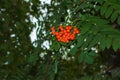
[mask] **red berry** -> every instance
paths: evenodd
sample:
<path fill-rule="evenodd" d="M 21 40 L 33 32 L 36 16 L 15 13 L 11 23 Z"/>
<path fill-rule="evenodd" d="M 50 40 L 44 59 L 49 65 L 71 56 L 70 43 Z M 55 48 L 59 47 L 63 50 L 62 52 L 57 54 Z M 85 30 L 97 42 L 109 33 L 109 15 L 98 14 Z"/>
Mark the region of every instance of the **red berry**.
<path fill-rule="evenodd" d="M 51 27 L 51 31 L 54 31 L 56 29 L 53 27 Z"/>
<path fill-rule="evenodd" d="M 75 39 L 75 35 L 79 33 L 79 30 L 75 27 L 74 27 L 72 35 L 71 32 L 72 26 L 66 26 L 65 30 L 61 24 L 59 27 L 60 32 L 59 30 L 59 32 L 55 32 L 55 28 L 53 26 L 51 29 L 52 34 L 56 36 L 56 38 L 58 41 L 59 42 L 63 42 L 67 43 L 71 40 L 74 40 Z"/>
<path fill-rule="evenodd" d="M 60 25 L 59 28 L 59 30 L 63 31 L 63 29 L 64 31 L 63 26 Z"/>

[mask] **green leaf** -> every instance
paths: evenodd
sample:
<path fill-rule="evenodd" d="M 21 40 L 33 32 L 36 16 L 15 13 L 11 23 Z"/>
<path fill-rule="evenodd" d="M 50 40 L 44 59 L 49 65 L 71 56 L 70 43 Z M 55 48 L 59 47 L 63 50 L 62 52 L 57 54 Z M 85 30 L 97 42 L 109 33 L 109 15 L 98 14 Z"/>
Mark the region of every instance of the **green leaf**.
<path fill-rule="evenodd" d="M 113 12 L 113 13 L 111 17 L 111 22 L 113 22 L 117 19 L 118 15 L 118 12 L 117 11 Z"/>
<path fill-rule="evenodd" d="M 56 41 L 53 41 L 52 45 L 50 47 L 51 50 L 54 50 L 54 48 Z"/>
<path fill-rule="evenodd" d="M 95 51 L 92 51 L 88 53 L 89 56 L 93 56 L 93 58 L 96 54 Z"/>
<path fill-rule="evenodd" d="M 100 38 L 100 34 L 98 34 L 94 36 L 93 40 L 89 43 L 88 47 L 90 50 L 90 48 L 95 46 L 98 42 L 101 37 Z"/>
<path fill-rule="evenodd" d="M 91 27 L 90 28 L 94 26 L 95 25 L 97 25 L 106 24 L 110 23 L 106 20 L 104 19 L 102 19 L 96 16 L 90 16 L 92 15 L 87 16 L 89 15 L 84 15 L 85 19 L 85 20 L 89 21 L 86 23 L 81 25 L 84 25 L 89 24 L 87 25 Z M 95 24 L 93 25 L 90 24 Z M 89 22 L 89 23 L 88 24 L 88 22 Z"/>
<path fill-rule="evenodd" d="M 120 26 L 120 15 L 117 21 L 117 22 Z"/>
<path fill-rule="evenodd" d="M 78 59 L 78 62 L 81 63 L 84 61 L 86 54 L 85 52 L 81 52 Z"/>
<path fill-rule="evenodd" d="M 99 11 L 100 10 L 100 6 L 96 6 L 95 9 L 95 11 Z"/>
<path fill-rule="evenodd" d="M 97 54 L 93 51 L 90 52 L 84 51 L 82 52 L 81 52 L 78 59 L 79 63 L 81 63 L 85 61 L 89 64 L 92 64 L 94 60 L 94 56 Z"/>
<path fill-rule="evenodd" d="M 93 20 L 92 20 L 94 24 L 98 25 L 105 24 L 103 25 L 110 23 L 106 20 L 102 19 L 95 19 Z"/>
<path fill-rule="evenodd" d="M 87 3 L 84 2 L 80 5 L 79 6 L 79 8 L 82 9 L 87 7 L 90 6 L 85 4 Z M 79 3 L 79 1 L 77 0 L 78 2 Z"/>
<path fill-rule="evenodd" d="M 91 31 L 95 36 L 97 34 L 99 30 L 98 26 L 93 26 L 93 29 L 92 27 Z"/>
<path fill-rule="evenodd" d="M 106 11 L 108 7 L 108 3 L 106 2 L 105 2 L 102 7 L 100 11 L 101 15 L 105 15 L 104 14 Z"/>
<path fill-rule="evenodd" d="M 113 7 L 111 7 L 113 6 L 109 7 L 105 13 L 105 18 L 111 17 L 109 16 L 111 15 L 113 11 Z"/>
<path fill-rule="evenodd" d="M 115 52 L 116 51 L 120 48 L 120 39 L 114 39 L 112 46 Z"/>
<path fill-rule="evenodd" d="M 56 51 L 58 51 L 60 47 L 60 43 L 59 42 L 55 42 L 57 43 L 54 45 Z"/>
<path fill-rule="evenodd" d="M 100 49 L 104 50 L 106 47 L 106 43 L 104 34 L 102 38 L 100 41 Z"/>
<path fill-rule="evenodd" d="M 111 46 L 112 42 L 112 38 L 108 37 L 106 37 L 106 47 L 109 49 Z"/>
<path fill-rule="evenodd" d="M 56 75 L 57 74 L 58 68 L 58 61 L 56 60 L 54 64 L 54 68 L 55 67 L 54 69 Z"/>
<path fill-rule="evenodd" d="M 89 31 L 91 27 L 90 25 L 92 25 L 87 23 L 82 25 L 84 26 L 81 28 L 81 34 L 83 34 Z"/>
<path fill-rule="evenodd" d="M 99 26 L 101 30 L 100 31 L 105 31 L 106 33 L 110 31 L 113 31 L 113 26 L 106 24 L 108 25 L 105 25 Z M 102 33 L 104 32 L 100 32 Z"/>
<path fill-rule="evenodd" d="M 86 38 L 86 40 L 82 46 L 84 48 L 88 48 L 89 45 L 92 40 L 93 40 L 94 36 L 93 34 L 89 34 Z"/>
<path fill-rule="evenodd" d="M 74 55 L 78 50 L 78 48 L 79 47 L 75 46 L 70 50 L 70 54 Z"/>
<path fill-rule="evenodd" d="M 53 50 L 58 51 L 60 47 L 60 43 L 58 41 L 54 41 L 52 45 L 49 47 Z M 64 43 L 63 42 L 63 44 L 64 44 Z"/>
<path fill-rule="evenodd" d="M 28 58 L 28 62 L 34 65 L 38 59 L 38 54 L 36 53 L 31 54 Z"/>
<path fill-rule="evenodd" d="M 78 41 L 77 39 L 78 42 L 76 46 L 79 47 L 84 43 L 84 36 L 80 35 L 79 37 L 78 35 Z"/>
<path fill-rule="evenodd" d="M 94 60 L 93 57 L 88 55 L 89 53 L 86 55 L 85 61 L 89 64 L 92 64 Z"/>

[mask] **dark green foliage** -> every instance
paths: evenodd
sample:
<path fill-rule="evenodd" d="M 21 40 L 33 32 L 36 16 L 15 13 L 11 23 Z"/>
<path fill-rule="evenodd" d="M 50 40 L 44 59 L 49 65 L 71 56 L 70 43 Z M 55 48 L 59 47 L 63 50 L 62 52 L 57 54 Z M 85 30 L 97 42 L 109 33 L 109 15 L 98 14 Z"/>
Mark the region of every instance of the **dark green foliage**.
<path fill-rule="evenodd" d="M 118 2 L 114 1 L 110 0 L 112 1 L 107 0 L 107 1 L 102 0 L 98 1 L 94 0 L 87 0 L 85 1 L 81 1 L 78 6 L 78 4 L 76 4 L 76 7 L 74 9 L 70 8 L 74 12 L 70 13 L 72 14 L 70 18 L 73 22 L 72 24 L 76 26 L 80 29 L 81 34 L 76 38 L 77 41 L 73 48 L 71 49 L 69 53 L 72 54 L 76 55 L 80 54 L 78 58 L 78 60 L 80 63 L 85 62 L 89 64 L 94 64 L 94 60 L 96 56 L 100 56 L 98 52 L 98 54 L 93 51 L 91 51 L 91 48 L 95 47 L 98 51 L 102 51 L 106 50 L 106 49 L 110 50 L 109 49 L 113 48 L 114 52 L 115 52 L 120 48 L 119 41 L 120 34 L 119 29 L 119 7 Z M 93 53 L 95 53 L 94 56 L 89 56 Z M 110 78 L 105 77 L 105 80 Z M 101 79 L 103 78 L 99 79 L 97 80 L 103 80 Z M 60 46 L 64 46 L 66 45 L 62 45 Z M 92 79 L 94 79 L 93 77 Z M 109 54 L 110 56 L 110 53 Z"/>
<path fill-rule="evenodd" d="M 115 62 L 120 63 L 112 56 L 118 57 L 120 45 L 120 0 L 51 0 L 51 4 L 43 3 L 42 4 L 41 0 L 31 0 L 27 2 L 23 0 L 0 0 L 0 80 L 112 80 L 110 79 L 116 80 L 120 80 L 120 73 L 118 64 L 116 69 L 116 64 L 114 65 Z M 65 25 L 69 25 L 76 26 L 80 30 L 80 34 L 76 36 L 75 40 L 68 43 L 59 43 L 51 33 L 50 28 L 54 25 L 56 29 L 60 24 Z M 31 31 L 37 26 L 37 30 L 36 32 L 37 36 L 37 40 L 31 43 L 30 36 Z M 112 75 L 107 75 L 105 72 L 109 66 L 115 66 L 111 71 Z M 34 24 L 30 17 L 31 16 L 37 19 L 37 23 Z M 42 44 L 47 40 L 50 48 L 48 48 Z M 33 47 L 33 43 L 37 45 Z M 44 13 L 43 10 L 48 10 Z"/>
<path fill-rule="evenodd" d="M 76 46 L 74 46 L 70 51 L 69 53 L 73 55 L 74 54 L 78 51 L 78 47 Z"/>
<path fill-rule="evenodd" d="M 0 0 L 0 79 L 3 80 L 26 80 L 31 77 L 30 76 L 29 74 L 30 66 L 27 61 L 27 59 L 29 56 L 34 54 L 34 49 L 33 44 L 32 44 L 29 36 L 32 30 L 35 25 L 33 23 L 30 19 L 30 15 L 34 17 L 37 15 L 39 16 L 38 10 L 37 12 L 32 12 L 35 10 L 29 8 L 32 2 L 34 4 L 30 7 L 37 5 L 39 1 L 33 1 L 27 2 L 23 0 L 8 0 L 10 1 L 4 0 Z M 31 62 L 33 58 L 31 57 L 30 63 Z"/>
<path fill-rule="evenodd" d="M 83 51 L 85 52 L 81 52 L 79 56 L 79 63 L 86 62 L 89 64 L 92 64 L 94 60 L 93 57 L 97 55 L 96 54 L 94 51 L 87 52 Z"/>

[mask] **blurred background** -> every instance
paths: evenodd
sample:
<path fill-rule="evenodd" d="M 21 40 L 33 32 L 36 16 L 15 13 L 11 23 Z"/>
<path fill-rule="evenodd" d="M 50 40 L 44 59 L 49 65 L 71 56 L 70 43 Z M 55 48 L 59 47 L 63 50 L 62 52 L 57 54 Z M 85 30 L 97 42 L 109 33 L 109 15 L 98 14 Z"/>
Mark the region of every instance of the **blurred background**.
<path fill-rule="evenodd" d="M 0 80 L 120 80 L 120 50 L 119 52 L 120 44 L 119 38 L 118 42 L 114 43 L 114 48 L 111 47 L 112 43 L 109 45 L 108 43 L 108 48 L 105 48 L 103 44 L 102 46 L 103 50 L 99 49 L 98 45 L 90 49 L 95 52 L 94 57 L 91 57 L 87 58 L 87 63 L 83 61 L 79 60 L 79 55 L 81 52 L 81 47 L 79 46 L 77 50 L 72 48 L 79 42 L 79 36 L 78 34 L 77 39 L 69 44 L 65 44 L 64 46 L 64 43 L 59 44 L 52 35 L 50 31 L 50 29 L 53 25 L 56 29 L 59 25 L 69 25 L 78 26 L 78 28 L 82 30 L 87 32 L 87 28 L 83 29 L 81 25 L 88 24 L 81 21 L 85 20 L 86 22 L 88 17 L 86 18 L 81 15 L 87 14 L 93 16 L 97 16 L 98 20 L 98 23 L 102 25 L 105 22 L 109 25 L 115 29 L 110 29 L 114 33 L 119 34 L 120 30 L 120 18 L 118 18 L 120 13 L 120 5 L 119 7 L 120 1 L 118 0 L 0 0 Z M 112 6 L 112 8 L 105 12 L 106 8 L 110 7 L 111 6 Z M 103 19 L 107 21 L 100 22 L 99 20 Z M 74 55 L 69 54 L 69 52 L 73 53 L 77 53 Z M 114 14 L 113 18 L 111 20 L 111 14 Z M 111 13 L 110 11 L 113 11 L 113 8 L 115 13 Z M 120 34 L 115 37 L 120 38 Z M 107 7 L 106 4 L 110 4 Z M 82 16 L 82 17 L 80 21 L 79 19 Z M 105 38 L 103 42 L 105 42 Z M 84 59 L 84 55 L 82 58 Z M 107 27 L 106 30 L 108 30 Z M 92 39 L 95 37 L 91 38 Z M 105 44 L 107 43 L 102 43 Z"/>

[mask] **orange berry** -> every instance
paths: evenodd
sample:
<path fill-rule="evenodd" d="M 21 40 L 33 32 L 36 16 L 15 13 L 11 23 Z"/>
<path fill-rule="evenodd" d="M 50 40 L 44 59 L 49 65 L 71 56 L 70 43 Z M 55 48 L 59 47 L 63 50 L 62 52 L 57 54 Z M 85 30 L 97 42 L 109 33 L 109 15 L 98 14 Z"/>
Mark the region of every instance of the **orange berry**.
<path fill-rule="evenodd" d="M 79 32 L 80 31 L 76 28 L 74 28 L 73 34 L 78 34 Z"/>
<path fill-rule="evenodd" d="M 58 39 L 57 38 L 58 42 L 62 41 L 59 39 Z"/>
<path fill-rule="evenodd" d="M 59 35 L 59 33 L 57 32 L 55 32 L 55 35 Z"/>
<path fill-rule="evenodd" d="M 77 35 L 79 32 L 80 31 L 76 31 Z"/>
<path fill-rule="evenodd" d="M 67 31 L 68 30 L 71 30 L 72 28 L 72 26 L 66 26 Z"/>
<path fill-rule="evenodd" d="M 67 43 L 69 43 L 68 39 L 66 42 Z"/>
<path fill-rule="evenodd" d="M 51 27 L 51 31 L 55 31 L 55 28 L 53 27 Z"/>
<path fill-rule="evenodd" d="M 64 32 L 64 34 L 68 32 L 66 30 L 62 31 Z"/>
<path fill-rule="evenodd" d="M 51 31 L 53 32 L 51 33 L 55 35 L 55 31 Z"/>
<path fill-rule="evenodd" d="M 78 30 L 75 26 L 74 29 L 74 30 Z"/>
<path fill-rule="evenodd" d="M 53 26 L 51 29 L 52 34 L 55 35 L 55 36 L 58 41 L 58 42 L 62 42 L 69 43 L 70 40 L 74 40 L 75 39 L 75 35 L 79 33 L 79 30 L 75 27 L 74 27 L 72 35 L 71 32 L 72 26 L 66 26 L 65 30 L 61 24 L 59 27 L 59 32 L 55 32 L 55 28 Z"/>
<path fill-rule="evenodd" d="M 75 26 L 74 31 L 79 31 Z"/>
<path fill-rule="evenodd" d="M 71 40 L 74 40 L 75 39 L 75 35 L 73 33 L 70 37 Z"/>
<path fill-rule="evenodd" d="M 63 29 L 64 31 L 63 26 L 60 25 L 59 28 L 59 30 L 63 31 Z"/>
<path fill-rule="evenodd" d="M 69 33 L 71 31 L 68 29 L 65 31 Z"/>
<path fill-rule="evenodd" d="M 60 35 L 56 35 L 56 38 L 59 39 L 60 39 Z"/>
<path fill-rule="evenodd" d="M 60 35 L 63 35 L 65 33 L 62 31 L 58 33 L 62 34 Z"/>

